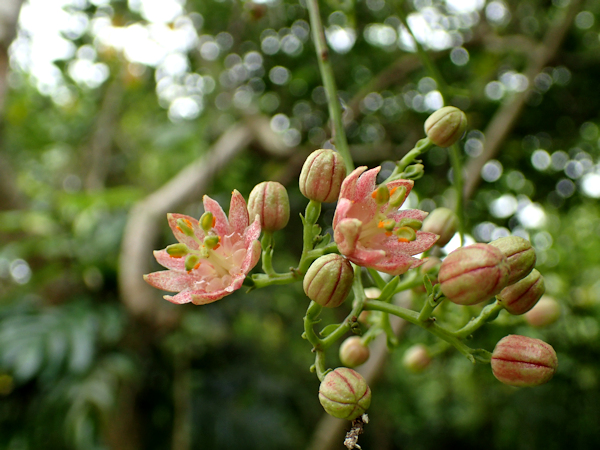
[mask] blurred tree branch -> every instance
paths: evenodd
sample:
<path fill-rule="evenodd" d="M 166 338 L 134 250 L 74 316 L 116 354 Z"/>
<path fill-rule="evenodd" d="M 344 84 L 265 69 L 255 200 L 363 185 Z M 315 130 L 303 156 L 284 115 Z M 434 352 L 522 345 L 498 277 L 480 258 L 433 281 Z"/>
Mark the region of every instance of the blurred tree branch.
<path fill-rule="evenodd" d="M 466 174 L 464 192 L 465 199 L 471 198 L 481 180 L 481 171 L 486 162 L 495 157 L 504 141 L 512 129 L 522 111 L 530 91 L 526 91 L 515 94 L 511 101 L 505 103 L 500 106 L 484 131 L 485 143 L 483 153 L 467 162 L 465 169 Z M 556 55 L 565 36 L 576 14 L 579 10 L 580 0 L 573 0 L 560 19 L 555 22 L 546 32 L 544 39 L 537 47 L 536 51 L 528 51 L 529 61 L 524 73 L 527 77 L 530 86 L 533 85 L 534 79 Z"/>

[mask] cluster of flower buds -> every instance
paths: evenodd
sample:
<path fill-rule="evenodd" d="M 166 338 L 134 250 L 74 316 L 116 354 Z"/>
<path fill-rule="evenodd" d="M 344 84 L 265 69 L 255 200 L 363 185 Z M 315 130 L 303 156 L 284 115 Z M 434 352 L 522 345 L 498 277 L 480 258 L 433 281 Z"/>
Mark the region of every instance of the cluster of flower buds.
<path fill-rule="evenodd" d="M 340 255 L 336 254 L 329 254 L 320 257 L 310 266 L 303 280 L 303 286 L 305 294 L 312 300 L 322 306 L 332 308 L 340 306 L 346 299 L 351 289 L 354 276 L 354 272 L 351 264 L 347 259 Z"/>
<path fill-rule="evenodd" d="M 544 280 L 540 273 L 534 269 L 536 259 L 535 252 L 529 241 L 516 235 L 495 240 L 489 244 L 480 243 L 460 248 L 449 254 L 440 267 L 439 278 L 441 289 L 444 295 L 453 302 L 462 305 L 473 305 L 497 296 L 498 300 L 509 313 L 516 315 L 524 314 L 535 305 L 545 292 Z"/>
<path fill-rule="evenodd" d="M 323 203 L 329 203 L 337 201 L 341 186 L 343 181 L 346 176 L 346 169 L 343 160 L 339 154 L 332 150 L 320 149 L 311 153 L 304 164 L 300 175 L 299 184 L 301 193 L 308 199 Z"/>

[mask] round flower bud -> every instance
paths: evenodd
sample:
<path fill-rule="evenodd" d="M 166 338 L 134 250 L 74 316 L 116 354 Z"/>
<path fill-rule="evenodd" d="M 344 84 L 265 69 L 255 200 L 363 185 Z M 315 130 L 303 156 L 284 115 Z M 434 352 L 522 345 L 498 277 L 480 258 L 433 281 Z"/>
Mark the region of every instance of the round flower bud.
<path fill-rule="evenodd" d="M 356 367 L 366 362 L 371 354 L 368 346 L 364 344 L 359 336 L 351 336 L 344 341 L 340 347 L 339 352 L 339 357 L 342 364 L 348 367 Z"/>
<path fill-rule="evenodd" d="M 490 242 L 491 245 L 497 248 L 506 256 L 510 269 L 509 279 L 507 284 L 510 285 L 515 283 L 529 274 L 534 267 L 536 262 L 536 256 L 535 251 L 529 241 L 519 236 L 507 236 Z"/>
<path fill-rule="evenodd" d="M 459 248 L 448 255 L 443 261 L 439 271 L 438 278 L 442 292 L 449 300 L 460 305 L 472 305 L 486 300 L 498 294 L 507 284 L 509 267 L 505 257 L 497 248 L 487 244 L 482 243 Z"/>
<path fill-rule="evenodd" d="M 362 415 L 369 408 L 371 401 L 371 391 L 365 379 L 357 372 L 348 368 L 342 367 L 329 372 L 322 381 L 319 388 L 319 400 L 326 412 L 334 417 L 343 419 L 352 420 Z"/>
<path fill-rule="evenodd" d="M 289 220 L 290 211 L 288 194 L 284 186 L 277 182 L 270 181 L 260 183 L 254 187 L 250 194 L 248 204 L 248 208 L 250 219 L 252 222 L 258 213 L 262 229 L 266 231 L 277 231 L 285 227 Z"/>
<path fill-rule="evenodd" d="M 528 324 L 535 327 L 543 327 L 551 324 L 557 321 L 561 314 L 560 304 L 553 298 L 549 296 L 543 296 L 535 306 L 529 311 L 524 316 Z"/>
<path fill-rule="evenodd" d="M 328 203 L 335 202 L 338 198 L 342 182 L 346 176 L 346 169 L 342 157 L 333 150 L 321 149 L 315 151 L 309 155 L 304 164 L 300 175 L 299 186 L 303 195 L 311 200 Z"/>
<path fill-rule="evenodd" d="M 459 140 L 465 132 L 467 124 L 467 119 L 465 113 L 456 107 L 450 106 L 446 106 L 436 111 L 428 117 L 424 126 L 425 132 L 429 139 L 436 145 L 440 147 L 449 147 Z"/>
<path fill-rule="evenodd" d="M 353 269 L 350 262 L 342 256 L 337 254 L 329 254 L 320 257 L 312 263 L 305 276 L 303 282 L 304 291 L 309 298 L 322 306 L 332 308 L 340 306 L 344 301 L 348 295 L 351 289 L 354 275 Z"/>
<path fill-rule="evenodd" d="M 433 210 L 423 222 L 422 231 L 429 232 L 439 235 L 439 239 L 436 241 L 436 245 L 443 247 L 449 242 L 457 231 L 458 223 L 458 219 L 455 213 L 448 208 L 440 207 Z"/>
<path fill-rule="evenodd" d="M 421 344 L 416 344 L 407 349 L 404 354 L 402 361 L 402 363 L 406 368 L 412 372 L 418 373 L 421 372 L 427 368 L 431 362 L 431 357 L 427 348 L 427 347 Z"/>
<path fill-rule="evenodd" d="M 511 314 L 516 315 L 520 315 L 532 309 L 545 292 L 545 285 L 544 280 L 539 271 L 533 269 L 530 274 L 516 283 L 504 288 L 497 296 L 497 298 L 506 310 Z"/>
<path fill-rule="evenodd" d="M 503 383 L 513 386 L 536 386 L 548 382 L 553 376 L 558 366 L 557 356 L 552 346 L 541 340 L 518 335 L 509 335 L 500 340 L 497 344 L 492 354 L 491 365 L 494 376 Z"/>

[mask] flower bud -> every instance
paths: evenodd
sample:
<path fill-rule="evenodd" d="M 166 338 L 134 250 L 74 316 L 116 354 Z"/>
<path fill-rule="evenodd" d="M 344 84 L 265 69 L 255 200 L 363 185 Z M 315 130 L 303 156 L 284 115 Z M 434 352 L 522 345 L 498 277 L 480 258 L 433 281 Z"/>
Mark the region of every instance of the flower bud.
<path fill-rule="evenodd" d="M 535 386 L 543 384 L 549 381 L 556 371 L 558 364 L 557 356 L 552 346 L 538 339 L 517 335 L 509 335 L 500 340 L 497 344 L 492 354 L 491 365 L 494 376 L 503 383 L 513 386 Z"/>
<path fill-rule="evenodd" d="M 529 325 L 536 327 L 541 327 L 549 325 L 557 321 L 561 314 L 560 304 L 553 298 L 545 295 L 539 301 L 531 310 L 526 313 L 524 317 Z"/>
<path fill-rule="evenodd" d="M 173 244 L 166 247 L 166 251 L 169 255 L 170 256 L 174 258 L 181 258 L 179 257 L 187 256 L 189 252 L 189 248 L 185 244 L 181 243 L 176 243 L 178 244 Z"/>
<path fill-rule="evenodd" d="M 303 282 L 304 291 L 309 298 L 324 307 L 328 307 L 332 308 L 340 306 L 344 301 L 348 295 L 351 289 L 354 276 L 353 269 L 350 262 L 342 256 L 337 254 L 329 254 L 320 257 L 312 263 L 305 276 Z"/>
<path fill-rule="evenodd" d="M 290 211 L 288 194 L 284 186 L 278 182 L 270 181 L 260 183 L 253 188 L 250 194 L 248 204 L 248 209 L 251 222 L 259 214 L 262 229 L 266 231 L 277 231 L 285 227 L 289 221 Z"/>
<path fill-rule="evenodd" d="M 426 218 L 423 223 L 422 231 L 429 232 L 439 235 L 439 239 L 436 241 L 436 245 L 443 247 L 449 242 L 457 231 L 458 223 L 458 219 L 455 213 L 451 209 L 441 207 L 433 210 Z"/>
<path fill-rule="evenodd" d="M 425 122 L 425 132 L 429 139 L 436 145 L 440 147 L 449 147 L 459 140 L 465 132 L 467 124 L 467 119 L 465 113 L 456 107 L 448 106 L 440 109 L 431 114 Z"/>
<path fill-rule="evenodd" d="M 300 175 L 299 186 L 303 195 L 311 200 L 328 203 L 335 202 L 339 195 L 342 182 L 346 176 L 346 169 L 342 157 L 337 153 L 331 150 L 319 149 L 310 154 L 304 164 Z"/>
<path fill-rule="evenodd" d="M 506 256 L 510 269 L 509 279 L 507 284 L 510 285 L 515 283 L 528 275 L 535 266 L 536 258 L 535 251 L 528 240 L 518 236 L 507 236 L 490 242 L 491 245 L 497 248 Z"/>
<path fill-rule="evenodd" d="M 496 247 L 486 244 L 474 244 L 469 246 L 459 248 L 448 255 L 443 261 L 439 271 L 438 278 L 442 292 L 448 299 L 457 304 L 464 305 L 472 305 L 486 300 L 497 294 L 506 286 L 509 272 L 509 267 L 505 257 Z"/>
<path fill-rule="evenodd" d="M 422 344 L 416 344 L 407 349 L 403 356 L 402 363 L 406 368 L 412 372 L 417 373 L 421 372 L 427 368 L 431 362 L 431 357 L 428 350 L 426 346 Z"/>
<path fill-rule="evenodd" d="M 348 368 L 342 367 L 329 372 L 322 381 L 319 388 L 319 401 L 327 413 L 334 417 L 343 419 L 352 420 L 362 415 L 369 408 L 371 401 L 371 391 L 365 379 L 357 372 Z"/>
<path fill-rule="evenodd" d="M 339 357 L 342 364 L 348 367 L 356 367 L 366 362 L 371 354 L 368 346 L 364 344 L 359 336 L 351 336 L 344 341 L 340 347 L 339 352 Z"/>
<path fill-rule="evenodd" d="M 497 298 L 505 309 L 512 315 L 521 315 L 533 308 L 545 292 L 545 285 L 544 280 L 539 271 L 533 269 L 530 274 L 516 283 L 504 288 L 497 296 Z"/>

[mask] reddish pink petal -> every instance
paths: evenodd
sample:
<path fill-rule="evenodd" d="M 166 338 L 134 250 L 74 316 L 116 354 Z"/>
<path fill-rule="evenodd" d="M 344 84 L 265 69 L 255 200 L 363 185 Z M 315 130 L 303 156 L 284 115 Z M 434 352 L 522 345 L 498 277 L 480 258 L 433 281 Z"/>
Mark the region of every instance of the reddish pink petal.
<path fill-rule="evenodd" d="M 177 258 L 171 257 L 164 249 L 159 251 L 153 251 L 154 256 L 159 264 L 168 269 L 169 269 L 181 272 L 185 272 L 185 257 Z"/>
<path fill-rule="evenodd" d="M 260 258 L 261 252 L 261 246 L 258 240 L 253 241 L 248 249 L 245 257 L 240 268 L 240 272 L 245 276 L 257 263 Z"/>
<path fill-rule="evenodd" d="M 358 178 L 367 168 L 366 166 L 362 166 L 357 168 L 346 177 L 342 183 L 341 189 L 340 193 L 339 198 L 346 198 L 351 200 L 355 200 L 356 185 Z"/>
<path fill-rule="evenodd" d="M 174 292 L 184 291 L 194 284 L 194 278 L 186 273 L 177 272 L 170 270 L 164 271 L 155 272 L 145 275 L 144 276 L 144 280 L 152 286 L 165 291 Z"/>
<path fill-rule="evenodd" d="M 348 218 L 340 221 L 334 229 L 334 239 L 341 253 L 347 256 L 351 255 L 355 252 L 363 222 L 357 219 Z"/>
<path fill-rule="evenodd" d="M 396 254 L 391 257 L 387 257 L 383 259 L 372 267 L 377 270 L 392 275 L 399 275 L 404 273 L 410 269 L 413 264 L 419 261 L 419 260 L 410 256 L 402 254 Z"/>
<path fill-rule="evenodd" d="M 386 257 L 386 251 L 379 249 L 366 248 L 361 245 L 357 245 L 356 249 L 351 255 L 346 256 L 354 262 L 356 261 L 360 261 L 360 264 L 356 262 L 358 265 L 370 267 L 376 264 L 380 261 Z"/>
<path fill-rule="evenodd" d="M 215 228 L 219 236 L 223 236 L 231 234 L 233 232 L 233 228 L 230 225 L 226 215 L 225 214 L 219 203 L 214 200 L 208 196 L 204 194 L 203 200 L 205 211 L 210 212 L 214 215 L 215 219 Z"/>
<path fill-rule="evenodd" d="M 170 296 L 166 295 L 163 298 L 174 304 L 183 304 L 192 302 L 192 293 L 189 291 L 185 291 L 179 293 L 174 296 Z"/>
<path fill-rule="evenodd" d="M 244 234 L 244 231 L 248 226 L 250 222 L 249 219 L 248 211 L 246 202 L 242 195 L 236 190 L 233 190 L 230 204 L 229 217 L 229 223 L 233 230 L 241 234 Z"/>
<path fill-rule="evenodd" d="M 376 167 L 365 172 L 360 176 L 357 182 L 354 200 L 362 202 L 365 201 L 369 201 L 375 203 L 371 196 L 372 192 L 375 190 L 376 182 L 376 177 L 380 170 L 380 167 Z"/>
<path fill-rule="evenodd" d="M 221 290 L 216 291 L 208 293 L 206 292 L 200 292 L 198 291 L 192 292 L 192 302 L 197 305 L 202 305 L 211 303 L 220 299 L 230 294 L 241 287 L 245 276 L 244 274 L 241 274 L 233 277 L 232 282 L 229 286 Z"/>
<path fill-rule="evenodd" d="M 178 241 L 187 245 L 191 249 L 198 249 L 199 245 L 193 238 L 186 235 L 178 229 L 177 220 L 180 219 L 188 220 L 192 225 L 195 234 L 200 240 L 204 240 L 204 233 L 199 225 L 197 220 L 189 216 L 181 214 L 173 213 L 169 213 L 167 216 L 169 225 L 174 235 Z"/>
<path fill-rule="evenodd" d="M 433 246 L 439 237 L 438 235 L 432 233 L 417 231 L 417 235 L 415 241 L 405 242 L 399 242 L 395 236 L 390 237 L 383 243 L 383 247 L 390 253 L 403 253 L 409 255 L 415 255 L 424 252 Z"/>
<path fill-rule="evenodd" d="M 260 219 L 256 217 L 252 224 L 242 233 L 244 238 L 244 245 L 247 249 L 253 241 L 258 239 L 260 235 L 261 231 Z"/>
<path fill-rule="evenodd" d="M 397 222 L 404 218 L 410 218 L 422 221 L 428 216 L 428 213 L 420 210 L 401 210 L 394 214 L 390 214 L 387 216 Z"/>

